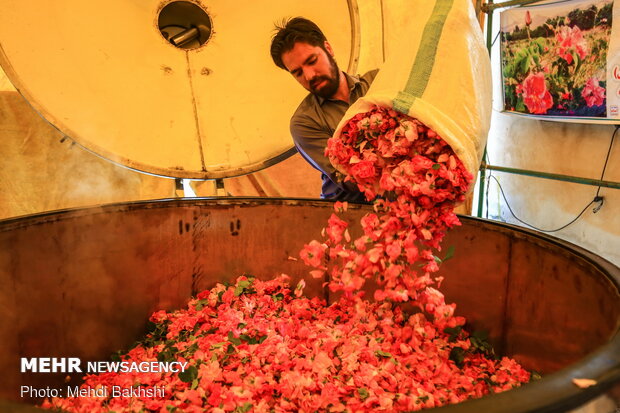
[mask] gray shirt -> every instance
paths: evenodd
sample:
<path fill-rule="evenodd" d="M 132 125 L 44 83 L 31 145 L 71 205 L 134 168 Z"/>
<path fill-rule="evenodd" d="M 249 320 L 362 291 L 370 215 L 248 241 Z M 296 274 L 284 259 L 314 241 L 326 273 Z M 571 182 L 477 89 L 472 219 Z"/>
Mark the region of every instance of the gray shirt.
<path fill-rule="evenodd" d="M 365 201 L 364 195 L 357 190 L 357 185 L 351 182 L 343 183 L 336 178 L 336 171 L 324 153 L 327 145 L 327 141 L 333 134 L 338 124 L 351 104 L 363 96 L 364 96 L 379 70 L 372 70 L 361 76 L 351 76 L 345 73 L 350 93 L 349 104 L 340 100 L 325 99 L 310 93 L 301 103 L 292 117 L 290 124 L 291 133 L 296 147 L 304 159 L 310 163 L 314 168 L 322 172 L 322 189 L 321 198 L 334 200 L 358 202 Z"/>

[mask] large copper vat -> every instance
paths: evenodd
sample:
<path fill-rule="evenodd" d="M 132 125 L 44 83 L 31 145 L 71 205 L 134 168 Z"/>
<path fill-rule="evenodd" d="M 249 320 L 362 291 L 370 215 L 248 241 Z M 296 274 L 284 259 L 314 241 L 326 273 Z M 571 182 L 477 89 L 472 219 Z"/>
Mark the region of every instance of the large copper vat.
<path fill-rule="evenodd" d="M 129 346 L 143 334 L 148 315 L 155 310 L 181 308 L 189 297 L 219 281 L 230 280 L 246 272 L 265 279 L 282 272 L 292 275 L 294 282 L 308 271 L 300 262 L 290 260 L 307 241 L 320 238 L 320 232 L 332 210 L 330 202 L 274 199 L 196 199 L 131 203 L 62 211 L 0 221 L 0 318 L 0 340 L 3 346 L 0 363 L 5 385 L 0 387 L 1 411 L 35 411 L 32 407 L 18 404 L 20 385 L 63 387 L 65 374 L 20 373 L 19 357 L 79 357 L 83 360 L 106 360 L 112 352 Z M 434 410 L 444 412 L 563 412 L 599 394 L 620 379 L 620 269 L 585 250 L 553 238 L 516 227 L 468 217 L 460 217 L 464 225 L 450 232 L 443 245 L 456 247 L 455 257 L 441 268 L 446 279 L 442 287 L 448 298 L 458 304 L 457 311 L 468 318 L 473 328 L 488 330 L 497 352 L 518 358 L 526 367 L 543 373 L 543 379 L 512 391 Z M 589 378 L 598 383 L 584 390 L 572 384 L 572 378 Z M 351 205 L 348 216 L 352 223 L 370 207 Z M 307 293 L 323 294 L 320 280 L 308 280 Z M 72 377 L 71 384 L 79 384 L 79 377 Z"/>

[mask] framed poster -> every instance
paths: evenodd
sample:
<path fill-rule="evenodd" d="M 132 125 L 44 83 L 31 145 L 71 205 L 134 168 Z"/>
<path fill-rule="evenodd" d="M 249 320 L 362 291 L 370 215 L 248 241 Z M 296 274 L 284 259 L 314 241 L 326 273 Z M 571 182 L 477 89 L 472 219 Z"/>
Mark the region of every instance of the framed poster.
<path fill-rule="evenodd" d="M 500 13 L 501 55 L 503 90 L 503 111 L 529 116 L 562 121 L 608 123 L 620 123 L 620 46 L 619 31 L 620 19 L 614 7 L 614 0 L 564 0 L 510 9 Z"/>

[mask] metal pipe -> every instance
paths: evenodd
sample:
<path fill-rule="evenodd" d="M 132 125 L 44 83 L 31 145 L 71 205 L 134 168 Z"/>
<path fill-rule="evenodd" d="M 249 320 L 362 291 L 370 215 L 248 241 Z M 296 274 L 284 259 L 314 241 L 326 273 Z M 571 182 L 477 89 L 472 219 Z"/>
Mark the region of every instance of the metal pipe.
<path fill-rule="evenodd" d="M 482 5 L 482 11 L 488 14 L 497 9 L 514 6 L 518 6 L 530 4 L 539 2 L 542 0 L 513 0 L 500 3 L 493 3 L 491 0 L 487 3 Z"/>
<path fill-rule="evenodd" d="M 598 179 L 585 178 L 559 174 L 512 168 L 492 165 L 486 164 L 484 161 L 481 166 L 481 170 L 485 169 L 508 173 L 528 176 L 547 179 L 569 182 L 587 185 L 605 187 L 616 189 L 620 189 L 620 182 L 607 181 Z"/>
<path fill-rule="evenodd" d="M 480 22 L 481 26 L 483 24 L 483 20 L 481 19 L 481 15 L 483 12 L 483 8 L 482 10 L 483 4 L 483 0 L 476 0 L 475 3 L 475 12 L 476 16 Z"/>
<path fill-rule="evenodd" d="M 193 28 L 188 29 L 177 34 L 170 39 L 171 43 L 176 46 L 181 46 L 194 40 L 198 38 L 201 32 L 195 27 L 191 27 Z"/>
<path fill-rule="evenodd" d="M 476 216 L 482 218 L 483 211 L 484 197 L 485 190 L 486 172 L 486 167 L 487 149 L 485 144 L 483 155 L 483 160 L 479 169 L 480 177 L 478 193 L 478 205 L 477 212 Z"/>
<path fill-rule="evenodd" d="M 485 169 L 487 154 L 487 148 L 485 144 L 483 155 L 483 161 L 479 170 L 480 175 L 479 188 L 478 201 L 477 216 L 482 217 L 484 199 L 485 183 Z M 492 33 L 493 15 L 492 11 L 487 13 L 487 33 L 486 45 L 488 50 L 489 56 L 491 56 L 492 44 Z M 485 5 L 493 5 L 493 0 L 489 0 L 487 4 L 482 4 L 482 9 L 484 10 Z"/>

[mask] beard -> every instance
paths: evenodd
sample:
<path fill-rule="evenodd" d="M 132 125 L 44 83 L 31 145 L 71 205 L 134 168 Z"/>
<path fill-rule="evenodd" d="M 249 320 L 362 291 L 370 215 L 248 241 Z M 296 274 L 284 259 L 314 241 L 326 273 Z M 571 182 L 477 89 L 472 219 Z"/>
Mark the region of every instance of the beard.
<path fill-rule="evenodd" d="M 340 80 L 340 74 L 338 66 L 333 57 L 328 53 L 326 53 L 330 64 L 330 74 L 317 76 L 312 79 L 309 84 L 310 90 L 312 93 L 325 99 L 328 99 L 334 96 L 338 89 Z M 325 81 L 324 85 L 319 88 L 316 86 Z"/>

